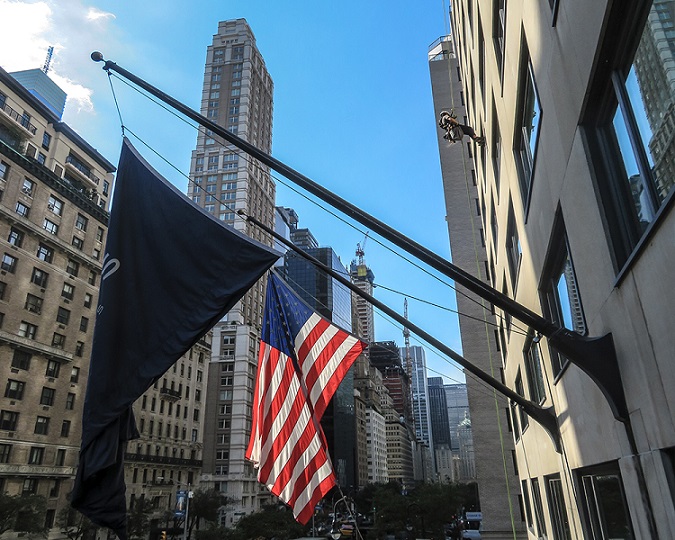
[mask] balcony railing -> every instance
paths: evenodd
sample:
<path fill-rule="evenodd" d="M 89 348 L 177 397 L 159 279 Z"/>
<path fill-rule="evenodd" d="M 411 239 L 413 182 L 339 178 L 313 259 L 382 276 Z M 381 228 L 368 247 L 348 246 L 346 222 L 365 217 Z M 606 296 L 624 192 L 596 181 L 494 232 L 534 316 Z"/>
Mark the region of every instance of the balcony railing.
<path fill-rule="evenodd" d="M 97 186 L 101 180 L 97 176 L 93 174 L 90 168 L 80 162 L 78 159 L 71 155 L 66 157 L 66 164 L 71 166 L 87 179 Z"/>
<path fill-rule="evenodd" d="M 26 134 L 32 137 L 36 134 L 37 128 L 30 122 L 29 118 L 27 118 L 22 114 L 15 110 L 9 105 L 5 101 L 5 103 L 0 104 L 0 110 L 4 112 L 4 114 L 10 118 L 19 126 L 24 130 L 25 130 Z"/>
<path fill-rule="evenodd" d="M 166 387 L 162 387 L 159 391 L 160 397 L 172 401 L 176 401 L 181 399 L 181 393 L 175 390 Z"/>

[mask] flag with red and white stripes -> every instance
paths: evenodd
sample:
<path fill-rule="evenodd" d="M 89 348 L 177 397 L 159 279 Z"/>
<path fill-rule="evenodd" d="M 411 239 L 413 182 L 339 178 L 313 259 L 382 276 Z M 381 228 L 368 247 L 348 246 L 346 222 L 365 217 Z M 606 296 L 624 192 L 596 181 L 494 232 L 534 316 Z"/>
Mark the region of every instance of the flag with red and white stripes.
<path fill-rule="evenodd" d="M 359 354 L 365 349 L 366 344 L 322 317 L 310 308 L 275 274 L 271 273 L 268 281 L 256 386 L 254 397 L 252 430 L 246 456 L 258 469 L 258 480 L 267 486 L 272 493 L 291 506 L 296 520 L 303 524 L 307 523 L 316 505 L 336 483 L 334 474 L 320 420 L 338 386 Z"/>

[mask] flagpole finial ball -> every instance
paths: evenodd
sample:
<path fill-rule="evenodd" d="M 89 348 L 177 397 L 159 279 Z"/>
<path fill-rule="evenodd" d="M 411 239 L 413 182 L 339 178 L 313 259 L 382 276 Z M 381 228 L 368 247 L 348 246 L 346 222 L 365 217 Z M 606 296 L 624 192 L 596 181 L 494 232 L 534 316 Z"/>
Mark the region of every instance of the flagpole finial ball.
<path fill-rule="evenodd" d="M 93 51 L 90 56 L 92 60 L 96 62 L 100 62 L 104 60 L 103 54 L 102 53 L 98 51 Z"/>

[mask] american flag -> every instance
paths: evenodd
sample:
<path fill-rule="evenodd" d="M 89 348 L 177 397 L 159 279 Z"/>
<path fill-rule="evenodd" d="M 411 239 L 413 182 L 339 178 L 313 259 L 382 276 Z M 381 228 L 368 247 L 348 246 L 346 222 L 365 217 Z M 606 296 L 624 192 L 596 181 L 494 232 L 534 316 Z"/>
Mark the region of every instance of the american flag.
<path fill-rule="evenodd" d="M 258 480 L 284 502 L 290 505 L 297 522 L 307 523 L 318 503 L 336 483 L 334 474 L 320 420 L 337 388 L 355 360 L 367 345 L 322 317 L 310 308 L 275 274 L 271 273 L 268 282 L 256 387 L 254 397 L 252 430 L 246 456 L 258 469 Z"/>

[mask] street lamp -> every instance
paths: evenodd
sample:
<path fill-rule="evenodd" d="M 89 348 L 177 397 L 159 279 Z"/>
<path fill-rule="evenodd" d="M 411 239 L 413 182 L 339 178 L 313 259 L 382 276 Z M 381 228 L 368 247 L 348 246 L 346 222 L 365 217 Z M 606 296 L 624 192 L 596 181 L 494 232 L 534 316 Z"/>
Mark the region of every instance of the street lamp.
<path fill-rule="evenodd" d="M 357 540 L 362 540 L 362 536 L 358 527 L 356 519 L 350 507 L 347 502 L 347 496 L 343 496 L 334 503 L 333 508 L 333 518 L 331 528 L 330 535 L 333 540 L 339 540 L 342 534 L 340 529 L 336 521 L 337 513 L 336 509 L 339 503 L 343 502 L 347 508 L 349 514 L 352 518 L 354 523 L 354 531 L 356 532 L 356 536 Z"/>

